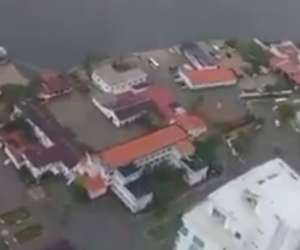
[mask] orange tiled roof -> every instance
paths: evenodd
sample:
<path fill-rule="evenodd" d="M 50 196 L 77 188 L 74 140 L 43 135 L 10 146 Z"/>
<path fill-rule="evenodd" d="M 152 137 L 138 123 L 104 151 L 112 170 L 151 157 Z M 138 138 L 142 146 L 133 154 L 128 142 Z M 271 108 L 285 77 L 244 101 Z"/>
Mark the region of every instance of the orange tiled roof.
<path fill-rule="evenodd" d="M 226 68 L 223 67 L 215 69 L 195 70 L 187 71 L 185 73 L 190 80 L 193 84 L 197 84 L 214 83 L 227 82 L 236 80 L 236 78 L 233 72 Z"/>
<path fill-rule="evenodd" d="M 195 148 L 191 141 L 189 139 L 185 139 L 185 140 L 180 141 L 176 144 L 177 148 L 180 152 L 188 154 L 192 154 L 195 150 Z"/>
<path fill-rule="evenodd" d="M 100 157 L 107 163 L 112 167 L 116 168 L 122 166 L 131 162 L 136 159 L 166 147 L 177 143 L 177 142 L 187 138 L 188 136 L 185 131 L 176 125 L 172 125 L 167 127 L 166 127 L 147 135 L 138 138 L 125 143 L 106 150 L 100 153 Z"/>
<path fill-rule="evenodd" d="M 91 192 L 95 192 L 102 189 L 106 187 L 106 185 L 103 179 L 99 176 L 91 177 L 87 176 L 86 179 L 86 183 L 85 183 L 87 190 Z"/>
<path fill-rule="evenodd" d="M 204 121 L 204 120 L 199 117 L 195 115 L 191 115 L 186 113 L 181 115 L 180 115 L 176 117 L 176 122 L 186 130 L 201 128 L 206 129 L 206 125 Z"/>

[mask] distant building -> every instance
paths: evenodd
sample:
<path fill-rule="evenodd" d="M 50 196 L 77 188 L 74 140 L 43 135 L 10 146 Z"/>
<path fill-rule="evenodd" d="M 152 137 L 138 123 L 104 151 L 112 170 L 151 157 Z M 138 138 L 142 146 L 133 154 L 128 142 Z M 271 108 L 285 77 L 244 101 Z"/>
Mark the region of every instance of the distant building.
<path fill-rule="evenodd" d="M 217 62 L 216 58 L 212 55 L 209 49 L 209 45 L 208 45 L 204 43 L 199 44 L 193 43 L 188 43 L 181 46 L 181 51 L 187 58 L 194 67 L 199 70 L 206 69 L 213 69 L 217 68 Z"/>
<path fill-rule="evenodd" d="M 38 94 L 38 98 L 45 100 L 49 100 L 56 97 L 68 94 L 72 91 L 72 86 L 69 79 L 67 75 L 52 71 L 48 70 L 47 71 L 43 71 L 41 74 L 41 85 L 40 90 Z"/>
<path fill-rule="evenodd" d="M 134 94 L 130 92 L 120 94 L 116 95 L 109 93 L 99 93 L 95 95 L 92 100 L 95 105 L 107 118 L 113 122 L 115 126 L 119 127 L 133 122 L 140 118 L 142 115 L 146 113 L 148 108 L 154 104 L 150 99 Z"/>
<path fill-rule="evenodd" d="M 274 159 L 254 168 L 241 176 L 229 182 L 212 193 L 198 205 L 182 216 L 182 226 L 179 230 L 175 245 L 175 250 L 207 250 L 255 250 L 298 250 L 300 246 L 300 203 L 298 198 L 300 194 L 300 179 L 299 175 L 280 159 Z"/>
<path fill-rule="evenodd" d="M 270 65 L 272 69 L 279 72 L 283 74 L 295 83 L 300 85 L 300 51 L 295 44 L 290 41 L 284 41 L 278 44 L 272 44 L 270 47 L 270 52 L 272 56 L 270 60 Z"/>
<path fill-rule="evenodd" d="M 101 91 L 108 93 L 118 94 L 130 91 L 134 86 L 135 88 L 139 85 L 147 82 L 147 74 L 139 68 L 125 61 L 118 61 L 108 60 L 104 62 L 92 72 L 92 79 L 95 85 L 100 88 Z"/>
<path fill-rule="evenodd" d="M 210 88 L 235 85 L 237 83 L 237 79 L 232 71 L 226 68 L 218 68 L 199 70 L 189 70 L 182 68 L 179 70 L 179 74 L 190 89 L 199 89 Z"/>

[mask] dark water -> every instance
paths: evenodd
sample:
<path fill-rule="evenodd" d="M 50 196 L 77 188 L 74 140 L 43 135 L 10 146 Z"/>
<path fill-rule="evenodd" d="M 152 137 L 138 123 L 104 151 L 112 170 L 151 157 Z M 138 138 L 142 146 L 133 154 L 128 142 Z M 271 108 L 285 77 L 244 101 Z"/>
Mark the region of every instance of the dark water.
<path fill-rule="evenodd" d="M 8 48 L 13 57 L 43 66 L 63 69 L 80 62 L 83 56 L 90 51 L 102 51 L 112 54 L 125 54 L 132 51 L 143 50 L 165 46 L 184 41 L 212 37 L 241 37 L 258 36 L 269 39 L 288 38 L 300 38 L 300 0 L 294 0 L 0 0 L 0 43 Z"/>

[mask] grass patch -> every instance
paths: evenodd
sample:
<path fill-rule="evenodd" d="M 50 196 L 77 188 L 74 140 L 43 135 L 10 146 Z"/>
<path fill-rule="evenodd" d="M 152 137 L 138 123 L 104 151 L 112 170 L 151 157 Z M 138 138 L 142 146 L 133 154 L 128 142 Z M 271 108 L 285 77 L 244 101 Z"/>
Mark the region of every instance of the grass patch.
<path fill-rule="evenodd" d="M 147 234 L 152 240 L 160 242 L 163 242 L 171 238 L 171 237 L 175 237 L 177 232 L 181 225 L 181 219 L 177 216 L 163 221 L 155 225 L 147 230 Z"/>
<path fill-rule="evenodd" d="M 21 223 L 24 220 L 30 217 L 31 215 L 29 211 L 24 207 L 21 207 L 14 210 L 9 211 L 5 213 L 0 216 L 1 219 L 4 223 L 9 225 Z"/>
<path fill-rule="evenodd" d="M 42 235 L 43 229 L 43 227 L 39 224 L 36 224 L 29 226 L 18 232 L 14 235 L 14 237 L 19 244 L 23 244 L 36 238 Z"/>
<path fill-rule="evenodd" d="M 8 244 L 2 239 L 0 239 L 0 250 L 9 250 L 10 248 Z"/>

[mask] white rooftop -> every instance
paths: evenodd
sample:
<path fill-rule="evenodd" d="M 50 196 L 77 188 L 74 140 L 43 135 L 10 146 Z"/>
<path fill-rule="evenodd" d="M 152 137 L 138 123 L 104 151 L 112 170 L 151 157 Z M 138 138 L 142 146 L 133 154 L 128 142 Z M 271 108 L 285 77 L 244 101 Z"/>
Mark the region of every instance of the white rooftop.
<path fill-rule="evenodd" d="M 280 241 L 279 243 L 278 230 L 283 234 L 291 231 L 297 232 L 297 245 L 300 241 L 300 177 L 285 162 L 280 159 L 274 159 L 254 168 L 243 175 L 229 182 L 208 196 L 207 199 L 184 216 L 183 220 L 198 231 L 199 235 L 205 235 L 214 239 L 228 249 L 270 249 L 270 246 L 275 250 L 281 249 L 292 250 L 295 242 L 290 243 L 286 241 L 284 247 Z M 226 216 L 226 226 L 219 223 L 215 220 L 211 214 L 213 207 Z M 233 236 L 237 230 L 242 236 L 242 240 L 236 240 Z M 251 205 L 247 197 L 253 198 L 257 203 Z"/>
<path fill-rule="evenodd" d="M 134 79 L 142 78 L 146 78 L 146 73 L 141 69 L 138 67 L 132 66 L 134 67 L 130 67 L 126 70 L 121 71 L 121 70 L 117 71 L 112 65 L 114 61 L 112 60 L 107 60 L 102 63 L 98 68 L 94 70 L 94 73 L 98 75 L 101 79 L 107 83 L 107 84 L 112 85 L 118 84 L 130 81 Z"/>

